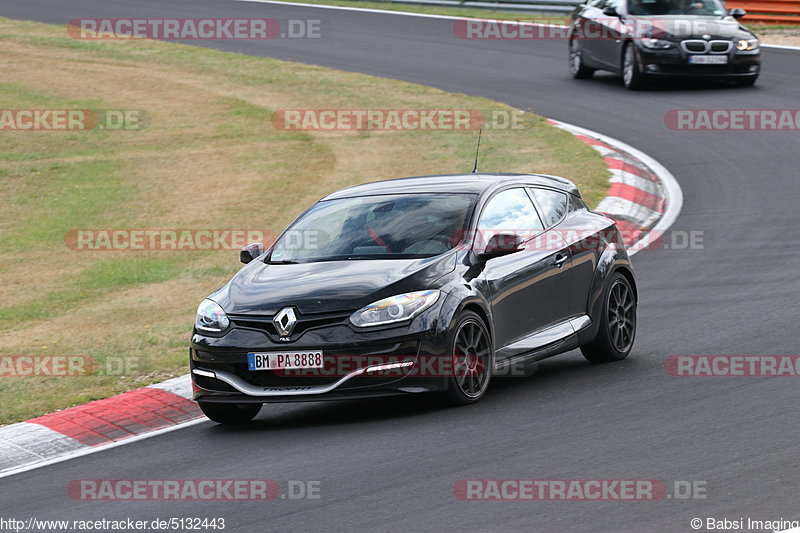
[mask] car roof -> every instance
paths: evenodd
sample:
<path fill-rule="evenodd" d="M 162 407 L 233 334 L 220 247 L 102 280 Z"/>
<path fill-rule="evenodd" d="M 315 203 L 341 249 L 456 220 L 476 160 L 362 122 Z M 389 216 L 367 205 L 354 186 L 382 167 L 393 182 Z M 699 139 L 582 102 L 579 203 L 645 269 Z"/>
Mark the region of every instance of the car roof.
<path fill-rule="evenodd" d="M 343 198 L 377 195 L 425 193 L 458 193 L 481 194 L 487 191 L 507 185 L 520 183 L 550 187 L 580 196 L 578 189 L 572 181 L 564 178 L 542 174 L 506 173 L 470 173 L 465 174 L 435 175 L 399 178 L 373 182 L 351 186 L 341 189 L 326 196 L 320 201 Z"/>

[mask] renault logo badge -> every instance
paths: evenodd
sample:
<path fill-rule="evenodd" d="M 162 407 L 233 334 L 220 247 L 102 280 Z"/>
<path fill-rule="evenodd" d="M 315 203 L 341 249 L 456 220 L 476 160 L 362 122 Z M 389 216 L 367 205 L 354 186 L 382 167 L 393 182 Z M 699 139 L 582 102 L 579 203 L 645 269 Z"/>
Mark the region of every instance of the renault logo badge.
<path fill-rule="evenodd" d="M 279 335 L 283 337 L 287 337 L 291 335 L 293 329 L 297 323 L 297 319 L 293 308 L 289 307 L 284 308 L 274 317 L 273 322 Z"/>

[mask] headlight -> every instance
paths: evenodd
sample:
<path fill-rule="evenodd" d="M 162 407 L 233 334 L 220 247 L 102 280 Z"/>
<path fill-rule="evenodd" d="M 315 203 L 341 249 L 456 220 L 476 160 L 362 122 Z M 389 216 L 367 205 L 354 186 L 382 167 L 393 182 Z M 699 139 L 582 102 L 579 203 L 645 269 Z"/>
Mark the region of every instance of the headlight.
<path fill-rule="evenodd" d="M 758 39 L 750 39 L 748 40 L 739 40 L 737 44 L 737 50 L 744 51 L 748 51 L 757 50 L 760 46 Z"/>
<path fill-rule="evenodd" d="M 666 40 L 653 38 L 644 38 L 640 40 L 644 47 L 651 49 L 668 49 L 674 46 L 672 42 Z"/>
<path fill-rule="evenodd" d="M 387 298 L 373 303 L 354 313 L 350 318 L 351 323 L 356 326 L 363 327 L 383 325 L 410 320 L 435 303 L 440 295 L 440 290 L 425 290 L 408 293 Z"/>
<path fill-rule="evenodd" d="M 198 306 L 195 322 L 195 328 L 202 331 L 215 332 L 220 332 L 224 330 L 229 326 L 230 322 L 224 311 L 218 304 L 211 300 L 207 299 Z"/>

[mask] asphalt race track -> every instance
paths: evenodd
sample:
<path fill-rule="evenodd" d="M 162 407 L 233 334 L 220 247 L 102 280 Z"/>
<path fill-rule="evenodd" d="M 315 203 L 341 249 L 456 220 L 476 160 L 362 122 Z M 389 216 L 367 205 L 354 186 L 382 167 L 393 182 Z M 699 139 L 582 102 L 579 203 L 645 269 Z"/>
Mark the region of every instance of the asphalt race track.
<path fill-rule="evenodd" d="M 678 84 L 642 93 L 625 92 L 619 79 L 602 73 L 589 82 L 569 78 L 564 41 L 485 41 L 456 39 L 449 20 L 218 0 L 2 0 L 1 16 L 60 24 L 79 17 L 260 17 L 321 20 L 323 39 L 205 42 L 207 46 L 391 77 L 490 98 L 615 137 L 653 156 L 673 173 L 684 189 L 684 208 L 673 230 L 704 232 L 703 249 L 643 251 L 634 257 L 641 294 L 637 342 L 631 358 L 619 364 L 591 366 L 576 352 L 547 361 L 532 378 L 497 380 L 483 402 L 467 408 L 441 409 L 424 398 L 266 406 L 251 427 L 231 429 L 205 423 L 0 480 L 0 516 L 61 519 L 203 517 L 225 517 L 228 531 L 478 531 L 689 532 L 691 518 L 799 519 L 798 381 L 791 378 L 682 378 L 669 376 L 662 365 L 669 355 L 797 355 L 800 290 L 798 212 L 800 193 L 800 138 L 797 132 L 688 132 L 668 130 L 662 118 L 668 110 L 692 108 L 783 109 L 800 107 L 800 52 L 765 49 L 763 75 L 754 89 L 740 89 L 714 84 Z M 70 499 L 65 488 L 72 479 L 142 479 L 255 478 L 321 481 L 321 499 L 262 503 L 210 502 L 83 502 Z M 655 502 L 472 502 L 455 499 L 452 488 L 458 480 L 479 478 L 596 479 L 648 479 L 706 481 L 706 499 L 665 499 Z"/>

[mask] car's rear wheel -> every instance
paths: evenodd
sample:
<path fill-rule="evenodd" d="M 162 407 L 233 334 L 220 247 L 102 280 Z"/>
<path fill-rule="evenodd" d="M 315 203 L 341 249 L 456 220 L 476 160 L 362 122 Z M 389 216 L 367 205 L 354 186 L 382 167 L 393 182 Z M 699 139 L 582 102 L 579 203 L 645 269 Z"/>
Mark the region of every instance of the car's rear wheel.
<path fill-rule="evenodd" d="M 641 70 L 634 46 L 631 42 L 624 49 L 622 70 L 623 76 L 623 82 L 625 87 L 630 90 L 639 90 L 645 86 L 645 76 Z"/>
<path fill-rule="evenodd" d="M 242 424 L 250 421 L 258 414 L 262 407 L 262 404 L 256 403 L 244 403 L 246 404 L 228 403 L 204 402 L 200 401 L 199 405 L 204 414 L 213 421 L 222 424 Z"/>
<path fill-rule="evenodd" d="M 488 329 L 482 319 L 475 313 L 471 311 L 464 311 L 459 317 L 454 328 L 450 345 L 452 357 L 453 371 L 448 383 L 447 396 L 452 404 L 463 405 L 476 402 L 482 398 L 488 388 L 492 373 L 493 363 L 493 346 Z"/>
<path fill-rule="evenodd" d="M 587 68 L 583 62 L 582 56 L 582 52 L 576 39 L 572 39 L 569 44 L 569 67 L 571 76 L 576 79 L 588 79 L 592 77 L 596 69 Z"/>
<path fill-rule="evenodd" d="M 635 339 L 637 320 L 635 295 L 628 279 L 622 274 L 617 271 L 611 278 L 607 284 L 603 298 L 603 306 L 599 330 L 597 336 L 592 342 L 581 347 L 581 351 L 587 360 L 597 363 L 616 361 L 624 359 L 629 355 Z"/>

